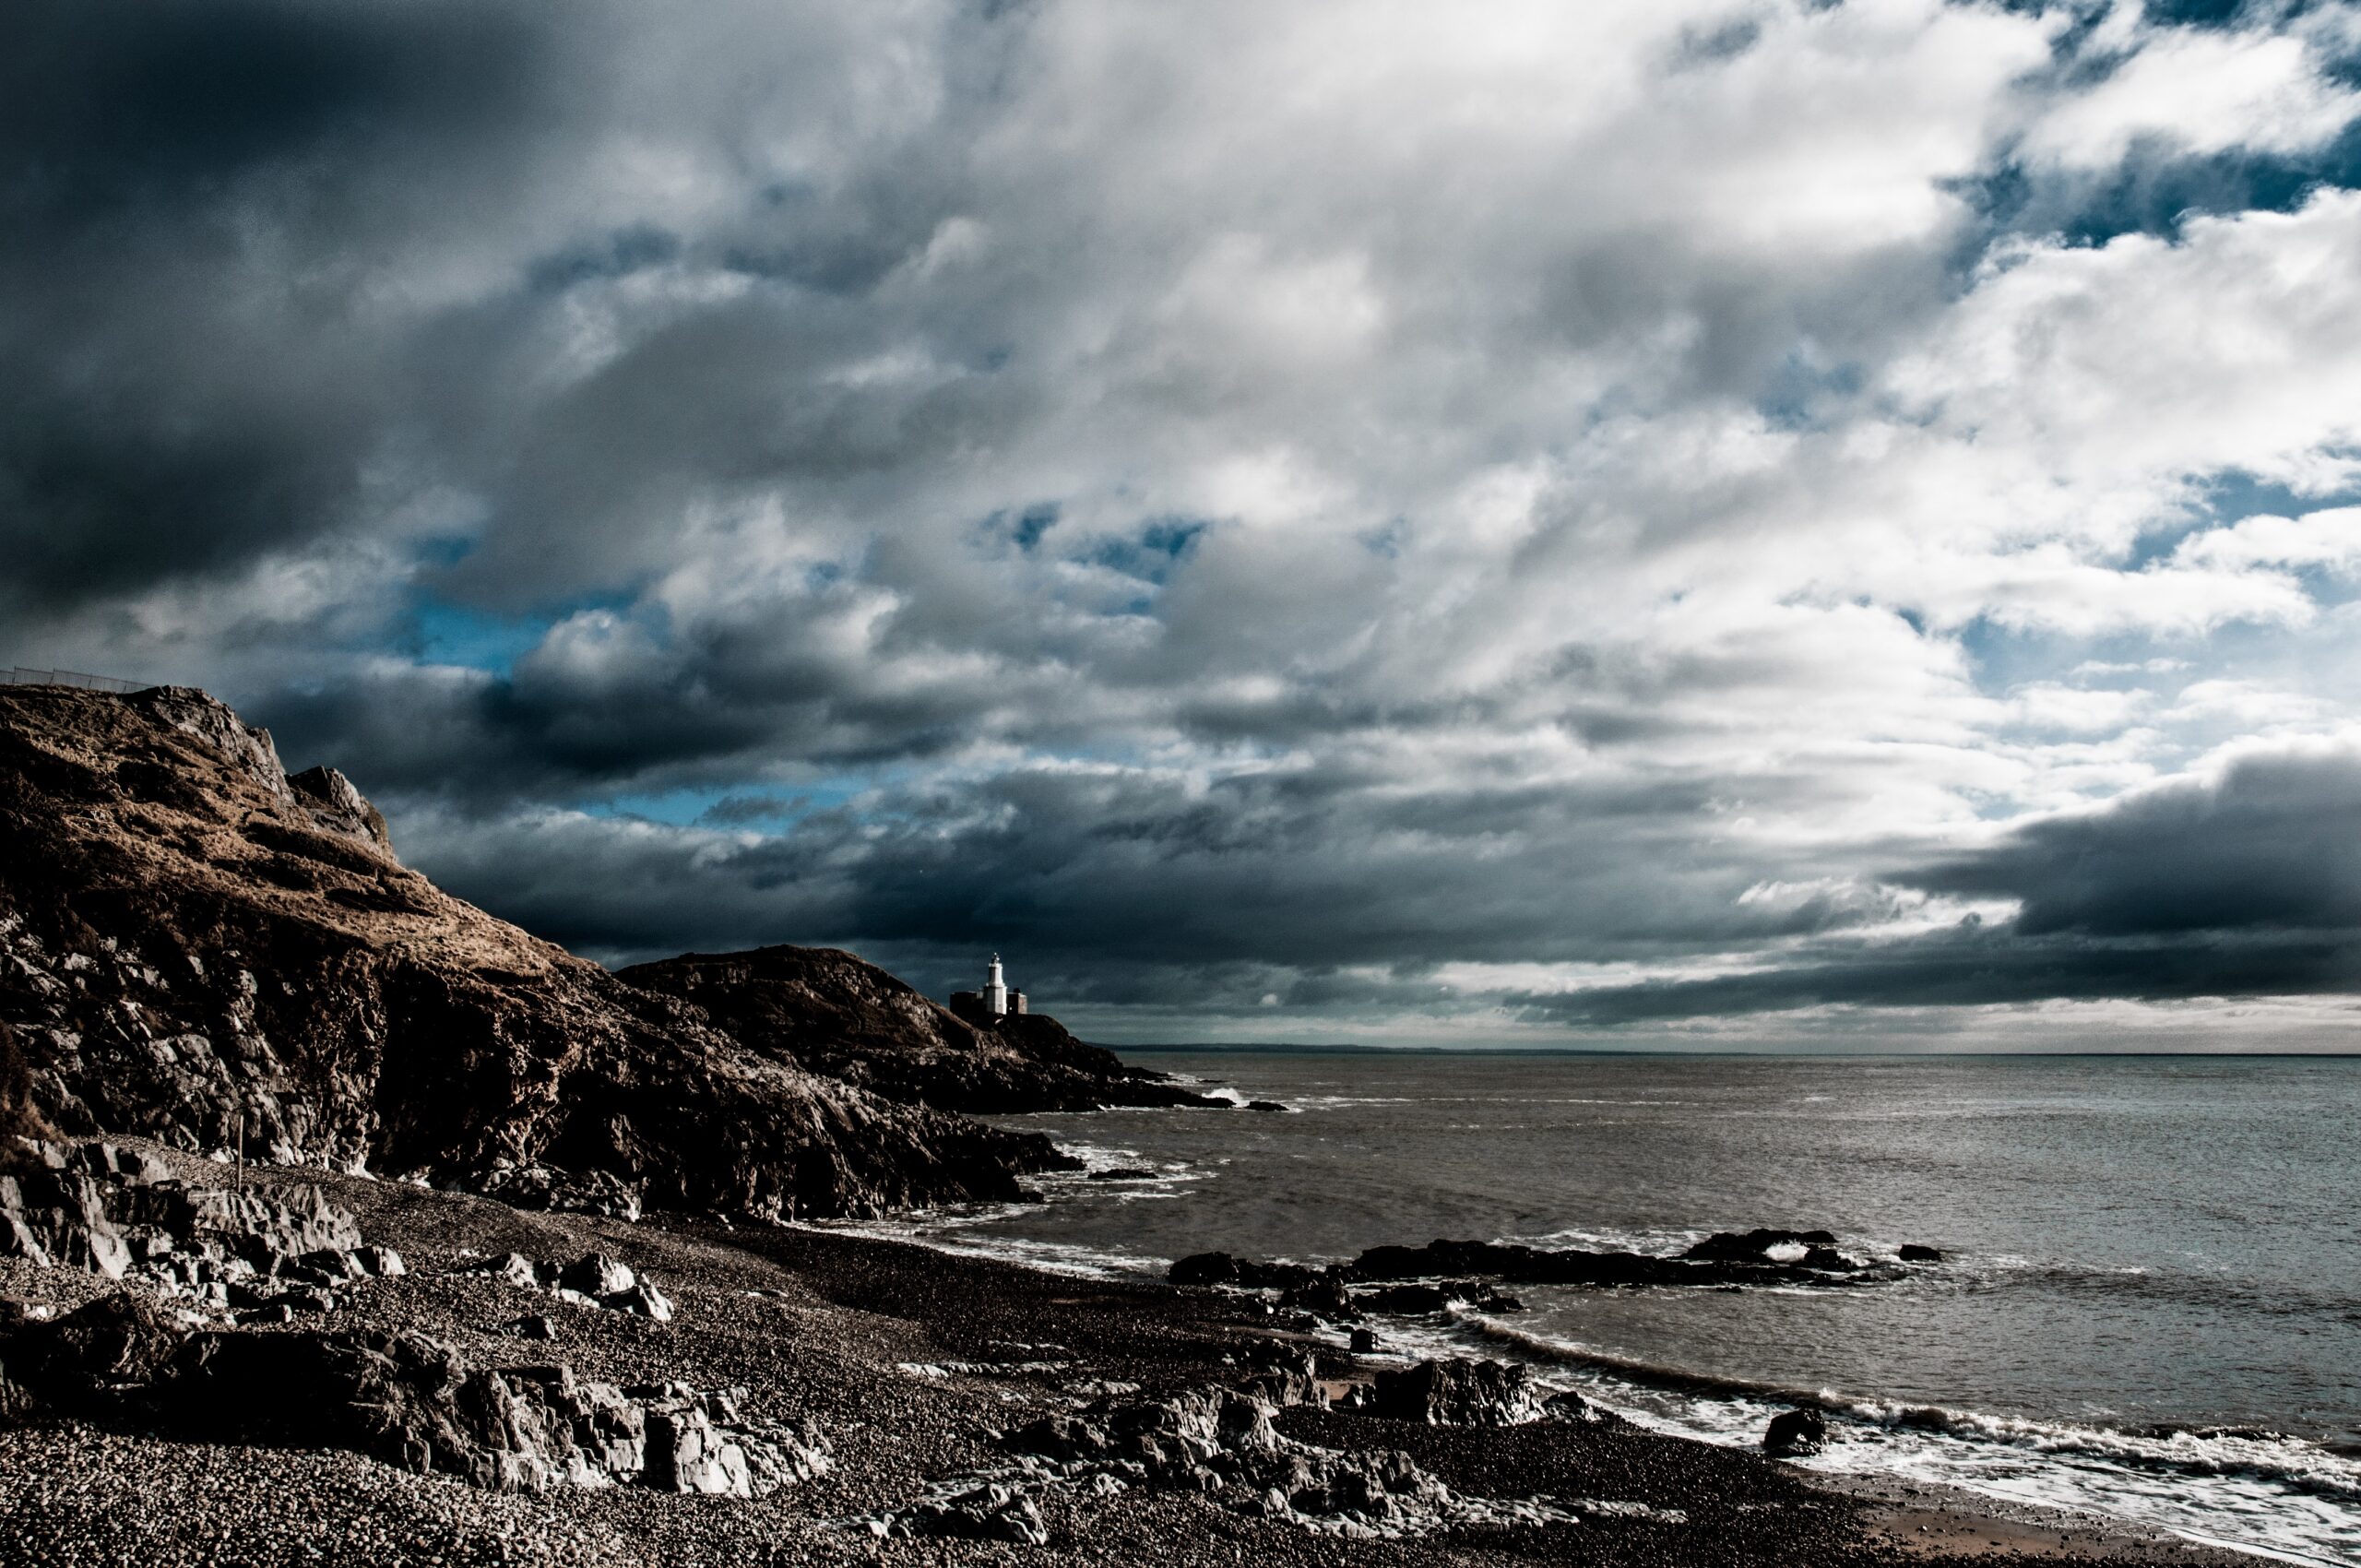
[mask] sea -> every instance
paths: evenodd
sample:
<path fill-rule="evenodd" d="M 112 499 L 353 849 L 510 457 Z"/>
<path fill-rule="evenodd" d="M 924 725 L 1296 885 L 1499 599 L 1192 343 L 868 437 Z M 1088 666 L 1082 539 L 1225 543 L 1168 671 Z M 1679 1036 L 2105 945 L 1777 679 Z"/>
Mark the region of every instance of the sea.
<path fill-rule="evenodd" d="M 1318 1264 L 1382 1243 L 1456 1238 L 1674 1254 L 1713 1231 L 1767 1227 L 1831 1229 L 1856 1256 L 1888 1259 L 1906 1241 L 1940 1247 L 1947 1260 L 1880 1283 L 1844 1288 L 1575 1289 L 1510 1286 L 1525 1311 L 1400 1320 L 1383 1327 L 1390 1349 L 1513 1358 L 1646 1426 L 1718 1443 L 1752 1446 L 1777 1410 L 1809 1405 L 1827 1415 L 1833 1442 L 1811 1467 L 1952 1486 L 2000 1500 L 2097 1512 L 2133 1525 L 2301 1563 L 2361 1565 L 2361 1058 L 2136 1056 L 1781 1057 L 1243 1051 L 1123 1054 L 1232 1098 L 1281 1101 L 1287 1111 L 1158 1110 L 994 1118 L 1051 1137 L 1095 1170 L 1147 1170 L 1146 1181 L 1051 1180 L 1046 1204 L 941 1214 L 919 1227 L 928 1242 L 1090 1275 L 1160 1274 L 1173 1258 L 1207 1249 Z"/>

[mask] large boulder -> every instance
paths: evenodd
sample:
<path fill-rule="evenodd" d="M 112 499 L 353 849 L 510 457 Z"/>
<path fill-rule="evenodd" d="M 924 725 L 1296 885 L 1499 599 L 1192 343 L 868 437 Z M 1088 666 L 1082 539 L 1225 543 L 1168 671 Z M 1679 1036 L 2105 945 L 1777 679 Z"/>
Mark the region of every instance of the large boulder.
<path fill-rule="evenodd" d="M 1767 1455 L 1775 1457 L 1801 1457 L 1820 1453 L 1825 1445 L 1827 1435 L 1826 1421 L 1821 1412 L 1807 1408 L 1780 1412 L 1768 1424 L 1762 1443 Z"/>
<path fill-rule="evenodd" d="M 1507 1426 L 1536 1420 L 1544 1415 L 1542 1393 L 1525 1366 L 1489 1360 L 1452 1359 L 1424 1360 L 1410 1368 L 1380 1372 L 1375 1378 L 1374 1410 L 1381 1416 L 1434 1425 Z"/>

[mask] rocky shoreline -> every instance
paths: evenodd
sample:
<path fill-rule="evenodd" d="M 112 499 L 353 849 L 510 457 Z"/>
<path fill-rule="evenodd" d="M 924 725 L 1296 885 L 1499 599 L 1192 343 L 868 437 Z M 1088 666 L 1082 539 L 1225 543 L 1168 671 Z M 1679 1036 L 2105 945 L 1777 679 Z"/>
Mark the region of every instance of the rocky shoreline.
<path fill-rule="evenodd" d="M 2058 1532 L 1922 1498 L 1847 1494 L 1767 1457 L 1649 1433 L 1572 1396 L 1551 1396 L 1522 1368 L 1350 1353 L 1333 1335 L 1285 1326 L 1259 1290 L 1077 1279 L 836 1230 L 653 1213 L 640 1219 L 516 1208 L 464 1193 L 270 1165 L 245 1172 L 248 1224 L 208 1198 L 231 1171 L 152 1143 L 58 1148 L 40 1169 L 92 1184 L 100 1213 L 141 1192 L 148 1212 L 211 1215 L 208 1227 L 133 1229 L 122 1274 L 67 1261 L 0 1258 L 9 1327 L 0 1344 L 12 1415 L 0 1427 L 0 1532 L 28 1562 L 778 1563 L 783 1562 L 1882 1562 L 2011 1554 L 2080 1561 L 2242 1561 L 2071 1523 Z M 209 1244 L 263 1285 L 311 1292 L 300 1306 L 188 1279 L 172 1258 Z"/>

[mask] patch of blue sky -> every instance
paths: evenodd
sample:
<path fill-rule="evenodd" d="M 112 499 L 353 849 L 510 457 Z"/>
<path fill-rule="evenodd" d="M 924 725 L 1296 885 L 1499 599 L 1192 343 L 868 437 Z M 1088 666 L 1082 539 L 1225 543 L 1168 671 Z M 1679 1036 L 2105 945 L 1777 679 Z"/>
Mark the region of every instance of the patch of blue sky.
<path fill-rule="evenodd" d="M 2254 210 L 2293 211 L 2320 187 L 2361 187 L 2361 123 L 2355 123 L 2322 148 L 2305 152 L 2270 153 L 2241 149 L 2193 156 L 2159 142 L 2137 143 L 2120 166 L 2104 176 L 2045 174 L 2012 160 L 1950 184 L 1977 216 L 1956 259 L 1962 273 L 1968 272 L 1994 243 L 2011 236 L 2054 237 L 2072 245 L 2098 245 L 2129 233 L 2177 238 L 2189 219 Z"/>
<path fill-rule="evenodd" d="M 635 600 L 626 593 L 586 596 L 525 613 L 499 613 L 452 601 L 431 592 L 419 592 L 408 605 L 394 640 L 397 647 L 420 662 L 465 667 L 504 676 L 513 673 L 516 661 L 538 646 L 554 625 L 586 611 L 630 612 Z M 661 636 L 661 622 L 651 621 L 651 630 Z"/>
<path fill-rule="evenodd" d="M 682 243 L 676 235 L 652 225 L 639 224 L 620 229 L 595 242 L 574 245 L 535 259 L 527 269 L 527 285 L 537 293 L 560 293 L 585 282 L 620 278 L 670 263 L 682 253 Z"/>
<path fill-rule="evenodd" d="M 2183 512 L 2159 518 L 2137 539 L 2121 565 L 2128 570 L 2145 569 L 2167 560 L 2191 536 L 2214 529 L 2233 527 L 2248 517 L 2270 516 L 2299 518 L 2313 512 L 2361 505 L 2361 490 L 2325 494 L 2300 493 L 2284 484 L 2237 471 L 2224 471 L 2203 479 L 2192 504 Z M 2332 583 L 2322 582 L 2325 590 L 2342 593 Z"/>
<path fill-rule="evenodd" d="M 778 832 L 814 814 L 836 809 L 874 785 L 874 780 L 860 776 L 841 776 L 791 787 L 751 787 L 743 783 L 685 787 L 663 790 L 626 792 L 583 803 L 579 809 L 594 817 L 641 821 L 682 827 L 692 826 Z"/>
<path fill-rule="evenodd" d="M 1090 563 L 1159 587 L 1165 583 L 1175 567 L 1188 558 L 1210 525 L 1206 520 L 1168 517 L 1148 522 L 1134 537 L 1109 537 L 1097 541 L 1087 557 Z"/>
<path fill-rule="evenodd" d="M 1358 542 L 1371 554 L 1386 560 L 1399 559 L 1409 533 L 1409 526 L 1406 518 L 1397 516 L 1380 528 L 1365 530 L 1357 536 Z"/>
<path fill-rule="evenodd" d="M 2070 636 L 2052 632 L 2012 627 L 1981 616 L 1962 628 L 1957 636 L 1979 690 L 1996 695 L 2029 683 L 2064 680 L 2074 671 L 2086 665 L 2122 666 L 2135 671 L 2160 658 L 2187 659 L 2205 646 L 2200 639 L 2172 639 L 2172 647 L 2160 647 L 2157 638 L 2142 632 L 2097 636 Z M 2097 682 L 2101 684 L 2118 684 L 2122 682 Z"/>
<path fill-rule="evenodd" d="M 1793 431 L 1825 428 L 1840 416 L 1864 386 L 1861 366 L 1851 362 L 1829 360 L 1810 342 L 1799 342 L 1789 349 L 1774 368 L 1754 407 L 1774 428 Z"/>
<path fill-rule="evenodd" d="M 500 615 L 430 598 L 411 607 L 401 644 L 413 659 L 424 663 L 458 666 L 504 675 L 512 671 L 516 661 L 540 643 L 555 619 L 552 617 Z"/>
<path fill-rule="evenodd" d="M 1000 508 L 987 515 L 975 525 L 975 536 L 985 544 L 1013 544 L 1020 553 L 1033 554 L 1043 537 L 1060 521 L 1062 508 L 1057 501 L 1039 501 L 1019 508 Z"/>

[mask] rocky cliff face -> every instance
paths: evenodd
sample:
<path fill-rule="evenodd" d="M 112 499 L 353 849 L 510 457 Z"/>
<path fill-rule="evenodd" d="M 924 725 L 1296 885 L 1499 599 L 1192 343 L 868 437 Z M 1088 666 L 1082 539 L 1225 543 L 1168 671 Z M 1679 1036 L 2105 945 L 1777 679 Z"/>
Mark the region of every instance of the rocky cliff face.
<path fill-rule="evenodd" d="M 1111 1052 L 1078 1040 L 1051 1017 L 1038 1014 L 1007 1016 L 990 1028 L 974 1028 L 883 969 L 839 950 L 780 945 L 730 955 L 690 955 L 619 970 L 619 978 L 643 989 L 693 1003 L 743 1043 L 773 1061 L 836 1077 L 897 1101 L 968 1113 L 1089 1110 L 1108 1106 L 1227 1105 L 1182 1088 L 1159 1074 L 1126 1066 Z"/>
<path fill-rule="evenodd" d="M 772 1217 L 860 1215 L 909 1205 L 1017 1195 L 1021 1173 L 1071 1164 L 1047 1143 L 887 1100 L 805 1071 L 777 1051 L 748 1050 L 689 1001 L 637 988 L 443 893 L 395 858 L 383 820 L 342 776 L 325 768 L 288 777 L 268 738 L 200 691 L 164 687 L 126 696 L 30 685 L 0 690 L 0 1022 L 13 1025 L 38 1114 L 63 1133 L 127 1132 L 195 1151 L 244 1146 L 275 1158 L 531 1191 L 562 1202 L 567 1191 L 640 1194 L 653 1204 Z"/>

